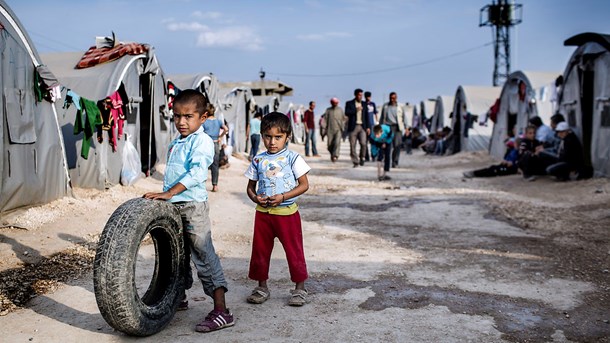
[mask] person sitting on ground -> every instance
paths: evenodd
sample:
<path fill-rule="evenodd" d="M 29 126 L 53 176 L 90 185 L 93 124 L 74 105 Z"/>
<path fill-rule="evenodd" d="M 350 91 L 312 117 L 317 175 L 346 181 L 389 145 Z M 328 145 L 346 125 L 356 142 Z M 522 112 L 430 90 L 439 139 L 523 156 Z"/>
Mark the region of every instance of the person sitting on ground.
<path fill-rule="evenodd" d="M 412 136 L 413 134 L 412 143 L 412 148 L 416 149 L 426 142 L 426 138 L 421 132 L 419 128 L 415 127 L 412 130 Z"/>
<path fill-rule="evenodd" d="M 581 179 L 585 177 L 584 173 L 584 159 L 582 146 L 578 138 L 571 130 L 566 122 L 560 122 L 555 129 L 562 141 L 559 150 L 559 161 L 546 168 L 547 174 L 554 176 L 560 181 L 567 181 L 571 179 Z"/>
<path fill-rule="evenodd" d="M 540 166 L 539 156 L 535 153 L 537 149 L 542 146 L 542 143 L 535 138 L 536 136 L 537 128 L 530 124 L 526 129 L 524 137 L 520 139 L 519 148 L 519 157 L 518 164 L 524 179 L 531 181 L 535 180 L 535 175 L 542 175 L 546 172 L 538 166 Z"/>
<path fill-rule="evenodd" d="M 548 142 L 553 142 L 555 134 L 552 128 L 544 124 L 542 120 L 539 116 L 535 116 L 530 119 L 529 122 L 532 126 L 533 124 L 536 128 L 536 139 L 544 144 Z"/>
<path fill-rule="evenodd" d="M 531 154 L 523 155 L 519 162 L 519 166 L 525 179 L 529 181 L 533 181 L 536 179 L 536 175 L 546 175 L 546 170 L 549 166 L 558 162 L 559 158 L 558 152 L 561 143 L 561 139 L 558 136 L 546 142 L 541 142 L 535 147 L 535 151 Z M 560 114 L 557 114 L 551 117 L 551 126 L 554 130 L 558 124 L 565 121 L 564 116 Z"/>
<path fill-rule="evenodd" d="M 434 154 L 440 156 L 444 155 L 446 153 L 449 142 L 452 136 L 451 135 L 452 129 L 446 126 L 441 130 L 438 133 L 436 140 L 437 142 Z"/>
<path fill-rule="evenodd" d="M 463 172 L 463 176 L 467 178 L 478 177 L 488 177 L 503 176 L 515 174 L 518 172 L 517 162 L 519 154 L 518 150 L 515 146 L 515 138 L 509 138 L 506 143 L 507 150 L 502 161 L 498 164 L 485 168 L 480 169 L 472 171 Z"/>
<path fill-rule="evenodd" d="M 420 146 L 423 151 L 427 154 L 433 154 L 435 150 L 436 144 L 436 136 L 434 133 L 430 133 L 427 138 L 425 142 Z"/>
<path fill-rule="evenodd" d="M 379 181 L 390 180 L 391 178 L 386 174 L 390 171 L 391 155 L 391 146 L 394 136 L 392 129 L 389 125 L 383 124 L 374 125 L 373 131 L 370 136 L 371 146 L 371 153 L 373 157 L 377 162 L 378 176 Z M 384 161 L 383 170 L 381 165 L 382 161 Z"/>

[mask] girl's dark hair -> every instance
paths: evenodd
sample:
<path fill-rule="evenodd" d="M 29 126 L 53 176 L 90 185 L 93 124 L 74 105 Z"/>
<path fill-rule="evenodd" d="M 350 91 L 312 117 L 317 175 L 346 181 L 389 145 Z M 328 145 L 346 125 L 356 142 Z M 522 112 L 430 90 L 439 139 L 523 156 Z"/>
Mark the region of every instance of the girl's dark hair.
<path fill-rule="evenodd" d="M 261 133 L 263 133 L 270 129 L 274 127 L 278 128 L 281 133 L 286 133 L 289 138 L 292 133 L 292 128 L 290 120 L 285 114 L 278 112 L 272 112 L 262 117 L 261 123 Z"/>
<path fill-rule="evenodd" d="M 213 115 L 215 110 L 213 105 L 210 104 L 206 96 L 200 92 L 196 90 L 192 89 L 187 89 L 181 91 L 174 99 L 173 104 L 174 106 L 178 104 L 178 105 L 191 104 L 189 103 L 195 104 L 195 109 L 198 114 L 202 115 L 207 112 L 209 115 Z"/>
<path fill-rule="evenodd" d="M 536 116 L 529 119 L 529 123 L 537 127 L 539 127 L 543 125 L 543 123 L 540 117 L 538 116 Z"/>

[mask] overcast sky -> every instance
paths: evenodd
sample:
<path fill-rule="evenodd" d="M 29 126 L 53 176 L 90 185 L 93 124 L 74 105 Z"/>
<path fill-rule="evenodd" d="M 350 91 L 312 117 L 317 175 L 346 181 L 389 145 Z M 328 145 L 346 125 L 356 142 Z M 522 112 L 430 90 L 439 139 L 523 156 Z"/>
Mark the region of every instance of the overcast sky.
<path fill-rule="evenodd" d="M 355 87 L 372 91 L 376 102 L 385 102 L 389 91 L 397 91 L 400 102 L 418 102 L 425 98 L 454 93 L 458 85 L 492 85 L 493 50 L 491 28 L 479 26 L 479 10 L 492 0 L 441 1 L 437 0 L 332 0 L 276 1 L 132 0 L 126 1 L 104 0 L 7 0 L 9 5 L 20 19 L 40 52 L 85 50 L 94 43 L 94 36 L 109 36 L 113 30 L 120 40 L 148 43 L 155 47 L 160 62 L 166 74 L 212 72 L 222 81 L 256 81 L 261 67 L 267 72 L 267 78 L 284 82 L 295 88 L 295 95 L 290 100 L 298 104 L 316 100 L 322 110 L 333 95 L 339 97 L 342 102 L 351 99 Z M 513 30 L 513 70 L 562 72 L 574 48 L 563 46 L 563 41 L 575 34 L 588 31 L 610 33 L 610 0 L 524 0 L 523 5 L 523 23 Z"/>

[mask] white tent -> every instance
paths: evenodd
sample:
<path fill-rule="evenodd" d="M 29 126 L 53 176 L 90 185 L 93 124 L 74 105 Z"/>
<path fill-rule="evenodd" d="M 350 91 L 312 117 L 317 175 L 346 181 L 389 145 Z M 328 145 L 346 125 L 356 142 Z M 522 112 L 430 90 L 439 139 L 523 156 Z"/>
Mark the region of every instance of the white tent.
<path fill-rule="evenodd" d="M 496 117 L 491 142 L 489 149 L 490 155 L 498 159 L 502 159 L 505 153 L 506 149 L 504 142 L 508 137 L 508 133 L 514 129 L 514 134 L 518 136 L 523 134 L 530 118 L 537 116 L 541 117 L 544 123 L 548 125 L 553 114 L 552 109 L 551 95 L 555 82 L 560 72 L 535 72 L 517 71 L 510 74 L 501 91 L 499 107 Z M 525 88 L 525 92 L 521 98 L 519 95 L 519 84 L 524 84 Z"/>
<path fill-rule="evenodd" d="M 85 52 L 50 53 L 42 56 L 44 62 L 58 78 L 61 84 L 84 98 L 94 101 L 101 100 L 122 88 L 129 99 L 125 107 L 126 113 L 124 132 L 129 134 L 140 155 L 143 172 L 152 172 L 156 161 L 166 161 L 167 148 L 171 140 L 170 119 L 165 110 L 167 106 L 164 77 L 152 47 L 148 46 L 148 52 L 136 55 L 125 55 L 115 60 L 82 69 L 74 68 Z M 57 104 L 57 110 L 60 114 L 59 119 L 66 145 L 67 157 L 73 184 L 81 187 L 102 189 L 119 183 L 122 164 L 122 153 L 125 137 L 118 137 L 116 153 L 109 144 L 108 130 L 103 132 L 103 142 L 99 144 L 93 136 L 92 150 L 87 160 L 80 155 L 83 142 L 83 134 L 74 135 L 73 130 L 77 110 L 74 105 L 65 110 L 61 104 Z"/>
<path fill-rule="evenodd" d="M 221 101 L 221 108 L 225 121 L 227 121 L 229 129 L 229 137 L 228 145 L 232 147 L 234 153 L 242 152 L 246 152 L 249 142 L 247 135 L 247 126 L 256 109 L 256 104 L 250 88 L 239 87 L 231 89 L 220 88 Z"/>
<path fill-rule="evenodd" d="M 3 91 L 0 101 L 0 110 L 2 114 L 0 121 L 0 147 L 2 154 L 0 161 L 0 171 L 2 178 L 0 185 L 0 213 L 26 206 L 46 203 L 69 194 L 70 188 L 64 146 L 55 108 L 49 101 L 38 99 L 34 91 L 35 73 L 39 74 L 47 87 L 58 85 L 57 79 L 41 63 L 40 57 L 27 33 L 15 15 L 5 2 L 0 0 L 0 44 L 2 48 L 0 54 L 0 87 Z"/>
<path fill-rule="evenodd" d="M 437 97 L 434 103 L 434 108 L 430 128 L 430 132 L 432 133 L 436 132 L 446 126 L 450 125 L 452 120 L 450 116 L 451 115 L 454 103 L 454 96 L 441 95 Z"/>
<path fill-rule="evenodd" d="M 173 83 L 179 90 L 190 89 L 194 89 L 199 91 L 205 95 L 216 110 L 215 115 L 219 120 L 224 120 L 224 116 L 222 111 L 220 91 L 220 84 L 216 76 L 211 73 L 201 73 L 199 74 L 179 74 L 169 75 L 167 78 L 167 83 Z M 173 124 L 171 125 L 172 137 L 176 136 L 177 132 Z"/>
<path fill-rule="evenodd" d="M 258 110 L 261 114 L 263 116 L 272 112 L 277 111 L 280 106 L 280 99 L 276 96 L 254 96 L 254 100 L 257 106 Z"/>
<path fill-rule="evenodd" d="M 489 149 L 489 145 L 493 129 L 490 124 L 483 126 L 479 125 L 478 120 L 479 116 L 484 116 L 500 95 L 500 87 L 463 86 L 459 86 L 454 99 L 452 123 L 451 123 L 453 142 L 451 149 L 452 154 L 462 151 L 472 151 L 485 150 Z"/>
<path fill-rule="evenodd" d="M 425 99 L 427 100 L 422 100 L 420 103 L 419 110 L 419 114 L 421 118 L 425 121 L 430 120 L 434 113 L 435 103 L 435 101 L 430 99 Z"/>
<path fill-rule="evenodd" d="M 304 113 L 304 105 L 296 105 L 291 102 L 287 101 L 281 101 L 277 110 L 277 111 L 285 114 L 290 118 L 292 127 L 293 135 L 292 142 L 299 144 L 304 144 L 306 132 L 302 121 L 302 117 Z"/>
<path fill-rule="evenodd" d="M 570 126 L 582 142 L 586 164 L 593 167 L 596 176 L 610 176 L 610 41 L 610 35 L 606 35 L 594 33 L 583 33 L 570 38 L 563 45 L 578 46 L 566 66 L 564 74 L 564 85 L 560 94 L 558 111 L 565 116 Z"/>

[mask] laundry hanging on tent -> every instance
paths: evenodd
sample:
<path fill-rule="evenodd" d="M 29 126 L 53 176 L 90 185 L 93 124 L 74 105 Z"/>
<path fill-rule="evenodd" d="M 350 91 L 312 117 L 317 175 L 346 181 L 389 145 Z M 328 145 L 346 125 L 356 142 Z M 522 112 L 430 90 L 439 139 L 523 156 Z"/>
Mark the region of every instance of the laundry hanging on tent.
<path fill-rule="evenodd" d="M 110 99 L 106 98 L 97 102 L 97 106 L 100 111 L 102 120 L 101 124 L 96 126 L 97 132 L 97 139 L 99 143 L 103 143 L 103 131 L 107 131 L 109 136 L 109 143 L 115 153 L 117 149 L 116 135 L 114 129 L 116 126 L 116 121 L 111 112 L 112 103 Z"/>
<path fill-rule="evenodd" d="M 62 109 L 68 109 L 72 103 L 73 104 L 74 104 L 78 112 L 79 111 L 81 110 L 80 101 L 80 96 L 72 90 L 68 89 L 66 95 Z"/>
<path fill-rule="evenodd" d="M 174 82 L 168 81 L 167 84 L 168 104 L 168 108 L 169 110 L 173 110 L 173 101 L 176 96 L 182 91 L 172 83 Z"/>
<path fill-rule="evenodd" d="M 94 131 L 97 125 L 101 125 L 102 122 L 101 115 L 96 102 L 82 97 L 81 96 L 79 102 L 80 108 L 77 112 L 73 134 L 78 134 L 84 131 L 84 136 L 81 151 L 81 155 L 84 159 L 88 159 L 88 156 Z"/>

